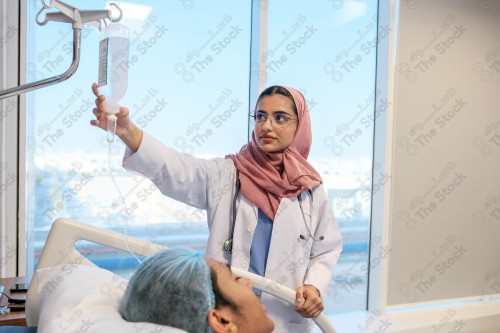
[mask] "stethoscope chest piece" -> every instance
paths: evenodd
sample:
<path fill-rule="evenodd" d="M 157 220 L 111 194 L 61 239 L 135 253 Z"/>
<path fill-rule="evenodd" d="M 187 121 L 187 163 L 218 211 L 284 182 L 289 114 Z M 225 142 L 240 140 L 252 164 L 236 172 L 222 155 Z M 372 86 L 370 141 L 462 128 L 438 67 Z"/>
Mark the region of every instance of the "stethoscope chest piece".
<path fill-rule="evenodd" d="M 224 246 L 224 250 L 228 252 L 230 254 L 232 254 L 232 251 L 233 239 L 227 239 L 224 243 L 223 248 Z"/>

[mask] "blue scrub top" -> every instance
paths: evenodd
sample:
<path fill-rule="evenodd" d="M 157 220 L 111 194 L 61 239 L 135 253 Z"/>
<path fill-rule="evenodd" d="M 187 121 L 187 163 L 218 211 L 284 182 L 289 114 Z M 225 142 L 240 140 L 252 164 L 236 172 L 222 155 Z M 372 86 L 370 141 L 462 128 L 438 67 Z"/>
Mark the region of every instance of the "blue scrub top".
<path fill-rule="evenodd" d="M 258 222 L 253 236 L 252 243 L 250 251 L 250 260 L 249 271 L 264 277 L 265 272 L 273 226 L 272 220 L 268 217 L 259 209 L 258 212 Z M 254 288 L 254 292 L 259 296 L 261 295 L 261 290 Z"/>

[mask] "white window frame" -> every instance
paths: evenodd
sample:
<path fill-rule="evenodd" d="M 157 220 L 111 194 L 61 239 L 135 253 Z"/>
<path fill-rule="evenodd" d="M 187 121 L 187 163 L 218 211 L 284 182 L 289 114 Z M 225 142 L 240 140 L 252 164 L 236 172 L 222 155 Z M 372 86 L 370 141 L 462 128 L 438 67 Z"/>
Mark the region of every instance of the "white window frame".
<path fill-rule="evenodd" d="M 1 218 L 0 233 L 0 254 L 2 259 L 0 267 L 0 273 L 2 277 L 22 275 L 24 271 L 18 272 L 19 262 L 24 255 L 19 246 L 24 240 L 24 233 L 18 232 L 19 225 L 18 221 L 18 207 L 22 193 L 19 189 L 22 185 L 19 177 L 22 164 L 19 158 L 20 145 L 19 138 L 22 130 L 19 126 L 23 121 L 19 111 L 22 107 L 23 99 L 17 96 L 6 99 L 0 100 L 0 107 L 3 117 L 0 128 L 1 145 L 2 185 L 2 190 L 0 194 L 0 214 Z M 20 24 L 21 20 L 20 13 L 20 1 L 3 1 L 0 5 L 0 34 L 4 43 L 0 49 L 1 68 L 0 89 L 4 89 L 19 85 L 22 75 L 19 70 L 19 65 L 22 61 L 20 53 L 20 44 L 25 41 L 22 37 Z"/>

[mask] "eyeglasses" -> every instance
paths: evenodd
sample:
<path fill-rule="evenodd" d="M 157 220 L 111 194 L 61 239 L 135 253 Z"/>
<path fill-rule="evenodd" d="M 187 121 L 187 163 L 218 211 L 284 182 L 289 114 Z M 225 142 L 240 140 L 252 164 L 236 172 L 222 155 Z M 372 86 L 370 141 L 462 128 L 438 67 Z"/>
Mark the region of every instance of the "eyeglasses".
<path fill-rule="evenodd" d="M 280 112 L 278 112 L 271 115 L 271 123 L 274 128 L 279 129 L 283 128 L 287 125 L 288 121 L 295 121 L 298 119 L 291 118 L 288 114 Z M 249 115 L 252 122 L 256 127 L 257 125 L 261 126 L 265 123 L 266 123 L 269 117 L 266 113 L 262 112 L 254 112 Z"/>

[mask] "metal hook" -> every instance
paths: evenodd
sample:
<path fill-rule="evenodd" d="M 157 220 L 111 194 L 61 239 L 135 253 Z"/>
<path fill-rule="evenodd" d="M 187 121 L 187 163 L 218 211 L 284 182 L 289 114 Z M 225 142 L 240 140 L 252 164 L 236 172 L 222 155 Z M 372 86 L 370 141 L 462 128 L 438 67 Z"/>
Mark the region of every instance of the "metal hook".
<path fill-rule="evenodd" d="M 111 9 L 89 10 L 81 10 L 63 2 L 62 0 L 51 0 L 47 3 L 48 0 L 41 0 L 42 7 L 36 15 L 36 22 L 40 25 L 44 25 L 49 21 L 72 23 L 73 31 L 73 59 L 71 64 L 67 71 L 62 74 L 49 78 L 29 83 L 12 88 L 0 90 L 0 100 L 6 98 L 54 84 L 69 79 L 75 73 L 79 63 L 80 58 L 81 34 L 81 30 L 84 24 L 89 24 L 101 29 L 101 21 L 107 18 L 113 22 L 119 22 L 123 15 L 121 8 L 115 3 L 109 4 L 118 10 L 119 14 L 118 18 L 111 18 Z M 46 12 L 43 21 L 41 18 L 44 11 L 55 7 L 59 11 L 53 12 Z"/>
<path fill-rule="evenodd" d="M 111 14 L 109 18 L 111 20 L 109 21 L 116 22 L 120 21 L 123 15 L 122 9 L 115 3 L 114 2 L 109 4 L 111 5 L 109 6 L 112 6 L 116 8 L 119 12 L 119 16 L 115 19 L 111 18 Z"/>
<path fill-rule="evenodd" d="M 49 21 L 54 21 L 70 23 L 76 28 L 82 29 L 83 25 L 87 24 L 95 26 L 99 29 L 101 29 L 101 20 L 109 19 L 112 22 L 117 22 L 121 20 L 123 16 L 122 10 L 117 3 L 110 3 L 111 6 L 118 11 L 118 15 L 116 18 L 112 18 L 112 9 L 88 10 L 81 10 L 66 3 L 61 0 L 51 0 L 47 5 L 46 0 L 41 0 L 42 7 L 36 16 L 36 22 L 40 25 L 44 25 Z M 45 17 L 42 21 L 42 13 L 44 10 L 55 7 L 59 11 L 55 12 L 49 12 L 45 13 Z"/>
<path fill-rule="evenodd" d="M 42 21 L 41 22 L 39 18 L 41 14 L 45 9 L 49 8 L 50 7 L 46 7 L 44 1 L 42 0 L 43 7 L 40 9 L 36 15 L 36 19 L 35 17 L 37 24 L 38 24 L 42 26 L 46 24 L 48 21 L 47 16 L 45 16 L 45 20 Z"/>
<path fill-rule="evenodd" d="M 45 9 L 49 9 L 53 7 L 55 3 L 55 0 L 50 0 L 50 4 L 48 5 L 45 4 L 45 0 L 41 0 L 42 5 Z"/>

